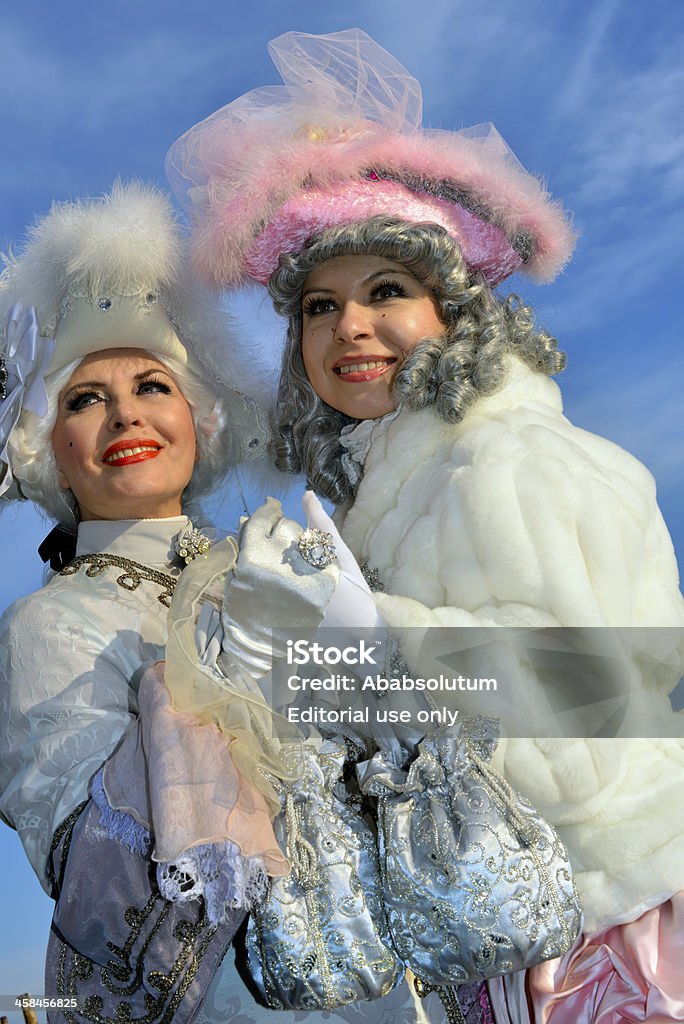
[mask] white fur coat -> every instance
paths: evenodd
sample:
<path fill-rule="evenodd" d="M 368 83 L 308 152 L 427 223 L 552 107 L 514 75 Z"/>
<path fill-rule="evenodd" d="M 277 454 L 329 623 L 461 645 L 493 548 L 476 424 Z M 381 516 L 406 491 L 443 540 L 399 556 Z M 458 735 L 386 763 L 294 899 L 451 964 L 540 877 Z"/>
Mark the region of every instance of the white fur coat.
<path fill-rule="evenodd" d="M 378 569 L 387 593 L 376 595 L 379 608 L 393 626 L 684 626 L 684 607 L 672 544 L 655 500 L 654 480 L 638 461 L 614 444 L 573 426 L 563 415 L 560 391 L 555 383 L 513 359 L 504 388 L 476 403 L 458 426 L 446 424 L 431 410 L 401 413 L 372 443 L 354 505 L 336 516 L 344 538 L 356 556 Z M 684 721 L 670 710 L 667 695 L 679 678 L 681 647 L 664 667 L 634 672 L 641 698 L 633 706 L 652 715 L 658 733 L 675 739 L 510 739 L 501 742 L 494 761 L 515 788 L 526 794 L 558 829 L 570 853 L 589 932 L 634 918 L 684 886 Z"/>

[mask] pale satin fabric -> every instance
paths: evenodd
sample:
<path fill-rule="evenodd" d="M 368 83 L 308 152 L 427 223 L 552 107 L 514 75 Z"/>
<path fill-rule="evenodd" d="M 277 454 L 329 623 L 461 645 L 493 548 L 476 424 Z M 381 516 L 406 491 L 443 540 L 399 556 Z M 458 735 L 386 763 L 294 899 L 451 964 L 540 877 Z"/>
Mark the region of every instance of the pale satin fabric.
<path fill-rule="evenodd" d="M 121 556 L 176 577 L 180 575 L 181 567 L 174 546 L 175 537 L 189 524 L 188 516 L 183 515 L 159 519 L 99 520 L 81 522 L 78 528 L 76 556 L 101 552 Z"/>
<path fill-rule="evenodd" d="M 526 977 L 526 971 L 519 971 L 512 974 L 496 977 L 487 981 L 487 989 L 494 1016 L 495 1024 L 532 1024 L 525 983 Z"/>
<path fill-rule="evenodd" d="M 655 1024 L 684 1020 L 684 891 L 630 923 L 613 927 L 595 935 L 582 938 L 570 952 L 561 957 L 537 966 L 528 972 L 527 985 L 536 1024 L 619 1024 L 644 1021 Z"/>

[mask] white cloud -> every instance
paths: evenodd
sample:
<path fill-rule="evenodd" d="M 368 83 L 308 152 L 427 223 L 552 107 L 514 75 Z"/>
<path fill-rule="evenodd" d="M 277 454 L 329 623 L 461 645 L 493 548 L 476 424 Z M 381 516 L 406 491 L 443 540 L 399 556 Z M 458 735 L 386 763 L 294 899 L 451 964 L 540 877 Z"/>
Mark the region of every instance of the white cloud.
<path fill-rule="evenodd" d="M 608 0 L 591 18 L 601 23 L 580 54 L 568 86 L 558 99 L 556 112 L 572 140 L 567 152 L 571 163 L 566 169 L 568 178 L 577 176 L 579 198 L 591 207 L 608 201 L 614 205 L 634 193 L 640 194 L 648 207 L 679 199 L 684 192 L 684 126 L 681 97 L 684 93 L 684 70 L 681 59 L 684 37 L 680 29 L 649 48 L 638 49 L 637 54 L 622 52 L 613 39 L 610 46 L 607 36 L 616 5 L 613 0 Z"/>
<path fill-rule="evenodd" d="M 552 295 L 541 293 L 540 302 L 553 302 L 553 329 L 564 334 L 575 334 L 602 325 L 605 331 L 619 332 L 619 322 L 624 321 L 627 330 L 637 306 L 640 314 L 667 308 L 668 303 L 676 300 L 675 284 L 681 257 L 681 229 L 673 218 L 651 224 L 633 223 L 627 210 L 621 221 L 618 217 L 609 228 L 589 222 L 584 236 L 580 241 L 570 272 L 554 286 Z M 676 313 L 668 327 L 673 347 L 680 345 L 680 321 Z"/>
<path fill-rule="evenodd" d="M 71 53 L 39 42 L 20 31 L 9 29 L 0 42 L 0 56 L 15 99 L 15 117 L 40 118 L 47 132 L 56 132 L 62 123 L 72 123 L 77 116 L 80 128 L 85 130 L 103 127 L 134 112 L 136 116 L 142 116 L 172 94 L 182 94 L 186 99 L 204 91 L 229 69 L 232 77 L 239 73 L 239 63 L 233 60 L 226 66 L 226 48 L 223 39 L 206 40 L 203 45 L 189 46 L 182 32 L 151 29 L 133 38 L 112 36 L 114 44 L 103 51 L 82 52 L 76 61 Z"/>
<path fill-rule="evenodd" d="M 584 41 L 567 75 L 567 85 L 558 100 L 558 112 L 562 115 L 574 112 L 580 105 L 584 106 L 588 93 L 593 91 L 593 84 L 596 78 L 598 59 L 605 42 L 608 31 L 613 21 L 621 0 L 604 0 L 592 9 L 584 24 L 580 21 L 581 31 Z"/>

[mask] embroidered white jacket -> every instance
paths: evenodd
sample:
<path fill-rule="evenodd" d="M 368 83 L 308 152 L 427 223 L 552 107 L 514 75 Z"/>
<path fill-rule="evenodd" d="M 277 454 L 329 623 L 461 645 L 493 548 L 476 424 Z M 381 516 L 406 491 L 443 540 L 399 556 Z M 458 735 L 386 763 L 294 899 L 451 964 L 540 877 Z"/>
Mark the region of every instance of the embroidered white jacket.
<path fill-rule="evenodd" d="M 95 578 L 88 578 L 85 565 L 75 575 L 53 577 L 43 589 L 14 603 L 0 620 L 0 813 L 19 833 L 29 860 L 47 894 L 51 892 L 45 869 L 54 832 L 71 811 L 89 796 L 89 780 L 109 756 L 138 714 L 137 689 L 143 670 L 165 655 L 168 608 L 157 600 L 164 587 L 145 581 L 133 592 L 116 583 L 125 570 L 110 567 Z M 77 555 L 103 551 L 131 559 L 166 574 L 180 571 L 171 565 L 173 537 L 189 521 L 183 516 L 161 520 L 81 523 L 79 529 Z"/>

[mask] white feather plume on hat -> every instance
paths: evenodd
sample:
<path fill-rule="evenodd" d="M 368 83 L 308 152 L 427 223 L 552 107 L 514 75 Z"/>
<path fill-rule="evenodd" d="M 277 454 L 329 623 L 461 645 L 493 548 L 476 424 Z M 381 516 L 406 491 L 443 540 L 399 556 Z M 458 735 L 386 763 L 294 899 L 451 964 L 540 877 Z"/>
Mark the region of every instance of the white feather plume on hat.
<path fill-rule="evenodd" d="M 29 229 L 27 244 L 20 259 L 11 259 L 4 277 L 10 284 L 14 300 L 35 306 L 44 331 L 59 313 L 60 304 L 69 293 L 84 294 L 94 299 L 109 292 L 129 294 L 139 291 L 143 286 L 170 287 L 178 273 L 182 255 L 181 239 L 169 201 L 162 192 L 135 182 L 127 184 L 117 181 L 108 195 L 68 203 L 54 203 L 49 213 Z"/>

